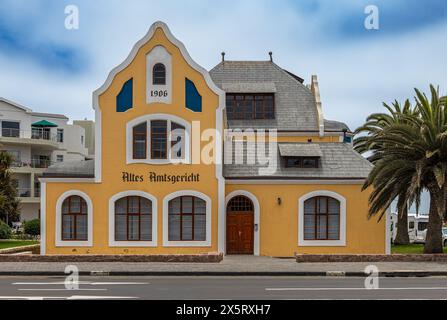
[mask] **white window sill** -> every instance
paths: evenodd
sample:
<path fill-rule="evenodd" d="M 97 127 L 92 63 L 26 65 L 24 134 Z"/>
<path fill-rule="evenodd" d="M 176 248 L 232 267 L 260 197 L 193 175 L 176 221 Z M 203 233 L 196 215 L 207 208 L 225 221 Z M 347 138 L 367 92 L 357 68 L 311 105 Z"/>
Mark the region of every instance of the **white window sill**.
<path fill-rule="evenodd" d="M 56 241 L 56 247 L 93 247 L 93 245 L 92 241 Z"/>
<path fill-rule="evenodd" d="M 344 240 L 330 240 L 326 241 L 322 240 L 300 240 L 298 246 L 301 247 L 346 247 L 346 241 Z"/>
<path fill-rule="evenodd" d="M 166 247 L 211 247 L 211 241 L 166 241 L 168 242 L 164 242 L 163 246 Z"/>
<path fill-rule="evenodd" d="M 153 241 L 147 242 L 149 241 L 113 241 L 109 243 L 109 247 L 115 247 L 119 248 L 126 247 L 141 247 L 139 248 L 148 247 L 157 247 L 157 243 Z"/>

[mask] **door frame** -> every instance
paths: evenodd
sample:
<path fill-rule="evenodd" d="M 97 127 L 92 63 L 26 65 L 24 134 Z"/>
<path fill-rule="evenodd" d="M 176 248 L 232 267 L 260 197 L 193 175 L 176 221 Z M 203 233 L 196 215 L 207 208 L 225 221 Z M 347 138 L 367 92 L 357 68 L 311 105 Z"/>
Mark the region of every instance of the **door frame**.
<path fill-rule="evenodd" d="M 260 205 L 258 200 L 256 196 L 248 191 L 242 190 L 238 190 L 230 193 L 226 196 L 225 203 L 225 213 L 224 234 L 225 240 L 224 238 L 225 253 L 226 255 L 227 249 L 226 251 L 227 241 L 226 237 L 227 231 L 227 208 L 230 201 L 235 197 L 240 196 L 244 196 L 251 200 L 253 204 L 254 208 L 254 256 L 260 256 L 260 234 L 261 230 L 260 217 Z"/>

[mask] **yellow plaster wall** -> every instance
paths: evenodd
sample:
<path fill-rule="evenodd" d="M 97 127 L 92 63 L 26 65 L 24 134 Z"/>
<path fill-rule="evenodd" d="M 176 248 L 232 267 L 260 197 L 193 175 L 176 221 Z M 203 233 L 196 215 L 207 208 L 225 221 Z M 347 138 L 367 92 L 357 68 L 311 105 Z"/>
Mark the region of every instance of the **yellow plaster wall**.
<path fill-rule="evenodd" d="M 378 223 L 376 217 L 371 220 L 367 219 L 369 191 L 361 192 L 361 185 L 264 185 L 260 184 L 246 185 L 235 185 L 231 184 L 226 186 L 227 195 L 235 191 L 242 190 L 248 191 L 256 196 L 260 205 L 260 253 L 264 256 L 291 257 L 296 253 L 303 254 L 384 254 L 386 250 L 385 239 L 385 219 Z M 320 190 L 331 191 L 342 195 L 347 201 L 347 223 L 346 227 L 347 247 L 298 247 L 298 208 L 299 198 L 311 192 Z M 282 199 L 282 204 L 278 205 L 278 198 Z"/>

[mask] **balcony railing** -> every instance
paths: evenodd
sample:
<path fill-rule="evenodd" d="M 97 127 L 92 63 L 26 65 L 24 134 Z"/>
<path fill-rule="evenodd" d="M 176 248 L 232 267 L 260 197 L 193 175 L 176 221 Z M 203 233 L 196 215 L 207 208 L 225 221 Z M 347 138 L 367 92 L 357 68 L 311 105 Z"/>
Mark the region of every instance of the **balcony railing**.
<path fill-rule="evenodd" d="M 17 194 L 19 198 L 40 198 L 40 187 L 36 187 L 34 190 L 34 194 L 32 194 L 32 189 L 30 188 L 18 188 L 18 194 Z"/>
<path fill-rule="evenodd" d="M 2 137 L 9 138 L 23 138 L 37 140 L 43 140 L 47 141 L 58 142 L 57 139 L 57 134 L 54 134 L 50 132 L 36 129 L 31 131 L 27 131 L 16 129 L 3 128 L 1 131 Z"/>
<path fill-rule="evenodd" d="M 29 162 L 19 161 L 15 161 L 12 163 L 12 167 L 15 168 L 27 168 L 46 169 L 50 167 L 50 166 L 54 164 L 55 163 L 49 160 L 40 160 L 34 159 Z"/>

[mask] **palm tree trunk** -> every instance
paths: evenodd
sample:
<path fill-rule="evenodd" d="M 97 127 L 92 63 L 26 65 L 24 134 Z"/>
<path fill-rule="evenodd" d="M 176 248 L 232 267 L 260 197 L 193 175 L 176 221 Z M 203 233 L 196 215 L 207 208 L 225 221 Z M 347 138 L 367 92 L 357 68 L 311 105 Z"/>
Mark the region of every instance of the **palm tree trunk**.
<path fill-rule="evenodd" d="M 410 242 L 408 230 L 408 206 L 404 206 L 400 209 L 398 209 L 397 222 L 397 233 L 394 242 L 395 245 L 408 245 Z"/>
<path fill-rule="evenodd" d="M 444 209 L 446 198 L 444 190 L 440 190 L 437 186 L 429 188 L 430 196 L 430 209 L 428 226 L 424 251 L 425 254 L 438 254 L 443 253 L 442 232 Z"/>

